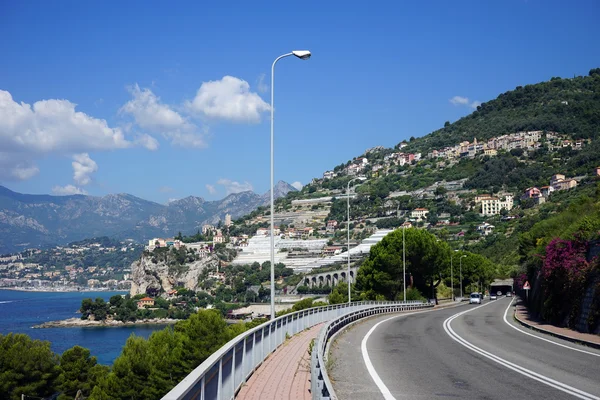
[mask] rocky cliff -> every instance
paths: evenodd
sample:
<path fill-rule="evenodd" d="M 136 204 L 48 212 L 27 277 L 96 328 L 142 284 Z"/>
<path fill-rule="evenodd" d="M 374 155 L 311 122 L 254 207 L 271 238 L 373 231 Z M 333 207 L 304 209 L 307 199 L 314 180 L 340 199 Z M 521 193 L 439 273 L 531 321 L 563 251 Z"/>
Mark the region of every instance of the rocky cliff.
<path fill-rule="evenodd" d="M 153 253 L 144 252 L 140 259 L 132 263 L 131 267 L 132 271 L 132 284 L 130 292 L 131 295 L 150 293 L 155 295 L 163 292 L 167 292 L 176 287 L 183 287 L 195 291 L 198 287 L 199 280 L 202 274 L 206 274 L 210 270 L 216 270 L 219 260 L 217 256 L 211 255 L 201 258 L 195 254 L 195 252 L 183 250 L 175 251 L 164 249 L 156 249 Z"/>

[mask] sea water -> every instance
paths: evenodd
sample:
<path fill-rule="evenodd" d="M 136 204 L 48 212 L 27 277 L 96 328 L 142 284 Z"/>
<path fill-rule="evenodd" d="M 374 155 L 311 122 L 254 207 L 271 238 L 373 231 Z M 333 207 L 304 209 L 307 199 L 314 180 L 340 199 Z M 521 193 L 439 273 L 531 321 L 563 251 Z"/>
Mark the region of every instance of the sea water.
<path fill-rule="evenodd" d="M 100 297 L 107 301 L 115 294 L 123 294 L 127 292 L 26 292 L 7 290 L 0 290 L 0 334 L 5 335 L 11 332 L 27 334 L 33 339 L 50 341 L 52 350 L 59 354 L 76 345 L 90 349 L 92 356 L 96 356 L 100 364 L 111 365 L 119 355 L 128 337 L 133 334 L 147 338 L 153 331 L 163 329 L 165 326 L 149 325 L 144 325 L 120 327 L 84 327 L 32 329 L 33 326 L 46 322 L 81 317 L 78 311 L 83 299 Z"/>

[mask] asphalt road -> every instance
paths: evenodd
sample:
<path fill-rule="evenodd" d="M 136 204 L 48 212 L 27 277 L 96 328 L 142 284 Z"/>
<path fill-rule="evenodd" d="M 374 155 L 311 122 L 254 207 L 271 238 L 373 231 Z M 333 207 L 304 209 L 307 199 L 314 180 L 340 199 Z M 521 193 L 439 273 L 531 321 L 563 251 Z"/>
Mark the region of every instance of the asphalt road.
<path fill-rule="evenodd" d="M 454 307 L 412 314 L 387 315 L 363 321 L 350 327 L 337 337 L 331 348 L 329 366 L 330 376 L 339 399 L 426 399 L 445 398 L 478 399 L 567 399 L 571 398 L 600 399 L 600 351 L 532 332 L 512 321 L 512 306 L 505 323 L 504 313 L 512 299 L 503 297 L 493 301 L 486 300 L 482 306 L 466 304 Z M 361 345 L 368 332 L 372 332 L 361 350 Z M 562 347 L 548 341 L 568 346 Z M 528 335 L 513 328 L 524 330 Z"/>

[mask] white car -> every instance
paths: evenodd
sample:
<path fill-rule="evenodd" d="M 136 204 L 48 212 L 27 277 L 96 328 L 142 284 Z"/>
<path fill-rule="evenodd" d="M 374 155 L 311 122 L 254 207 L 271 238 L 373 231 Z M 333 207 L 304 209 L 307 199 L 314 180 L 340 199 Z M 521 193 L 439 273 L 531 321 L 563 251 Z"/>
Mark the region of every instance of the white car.
<path fill-rule="evenodd" d="M 495 300 L 497 299 L 497 295 L 492 293 L 490 293 L 490 300 Z"/>
<path fill-rule="evenodd" d="M 509 291 L 506 292 L 506 297 L 512 297 L 512 293 Z"/>
<path fill-rule="evenodd" d="M 481 304 L 482 302 L 482 298 L 481 294 L 477 293 L 472 293 L 470 296 L 469 304 Z"/>

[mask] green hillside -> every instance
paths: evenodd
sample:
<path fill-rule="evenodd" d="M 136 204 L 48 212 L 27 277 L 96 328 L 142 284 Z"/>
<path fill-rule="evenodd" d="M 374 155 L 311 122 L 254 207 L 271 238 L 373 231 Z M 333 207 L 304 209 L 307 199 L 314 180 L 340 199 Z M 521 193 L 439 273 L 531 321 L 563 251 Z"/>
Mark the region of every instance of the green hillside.
<path fill-rule="evenodd" d="M 507 133 L 523 131 L 544 130 L 568 134 L 572 134 L 574 138 L 598 138 L 600 131 L 600 67 L 589 71 L 589 76 L 566 79 L 556 77 L 546 82 L 517 87 L 513 90 L 499 95 L 496 99 L 481 104 L 473 113 L 423 137 L 410 142 L 407 151 L 429 151 L 458 143 L 465 140 L 472 141 L 475 136 L 479 140 L 484 140 Z"/>

